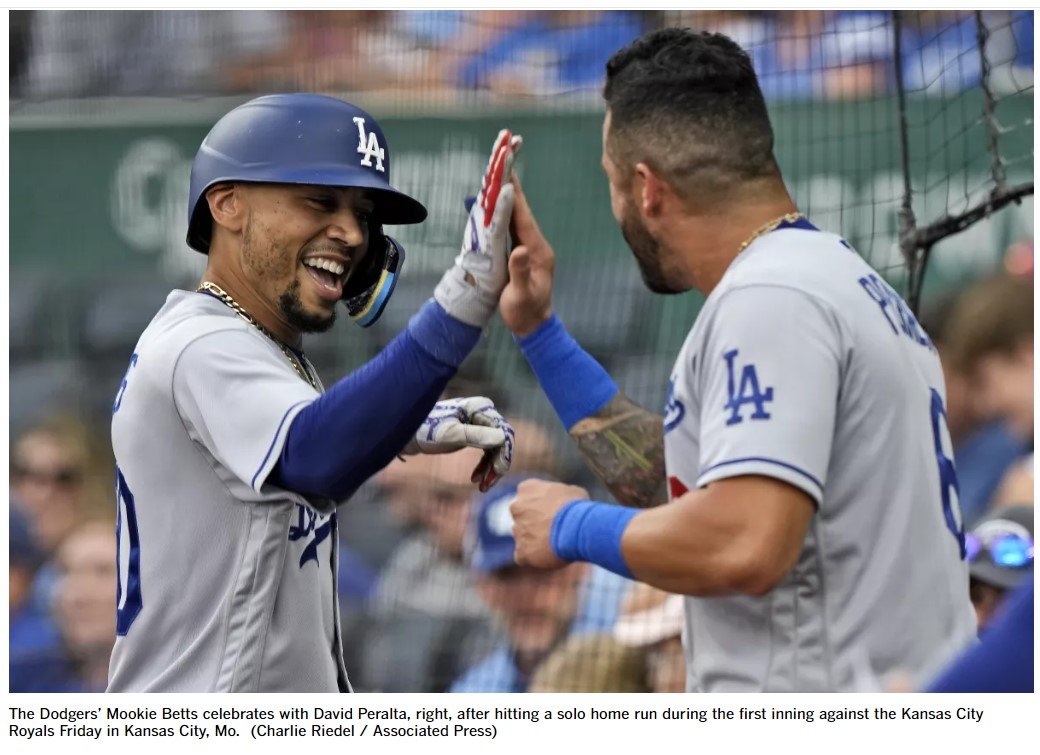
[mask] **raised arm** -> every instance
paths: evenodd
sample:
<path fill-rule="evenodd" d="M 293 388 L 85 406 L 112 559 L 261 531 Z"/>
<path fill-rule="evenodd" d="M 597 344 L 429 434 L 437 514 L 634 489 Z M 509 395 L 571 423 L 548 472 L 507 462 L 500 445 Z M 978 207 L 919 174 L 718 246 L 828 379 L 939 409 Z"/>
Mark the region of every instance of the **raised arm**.
<path fill-rule="evenodd" d="M 505 129 L 498 134 L 465 227 L 460 253 L 437 286 L 432 297 L 403 331 L 373 360 L 340 381 L 295 416 L 271 474 L 272 481 L 291 490 L 343 500 L 399 453 L 445 453 L 470 444 L 488 450 L 473 476 L 483 492 L 508 470 L 512 452 L 512 430 L 488 400 L 477 397 L 435 404 L 445 385 L 478 341 L 482 331 L 494 313 L 500 292 L 506 281 L 507 231 L 513 204 L 512 163 L 522 140 Z"/>
<path fill-rule="evenodd" d="M 541 232 L 516 178 L 512 233 L 518 243 L 509 258 L 509 280 L 500 300 L 500 311 L 559 417 L 593 472 L 621 504 L 644 509 L 667 501 L 662 417 L 637 405 L 619 390 L 605 370 L 581 348 L 552 313 L 552 285 L 555 253 Z"/>

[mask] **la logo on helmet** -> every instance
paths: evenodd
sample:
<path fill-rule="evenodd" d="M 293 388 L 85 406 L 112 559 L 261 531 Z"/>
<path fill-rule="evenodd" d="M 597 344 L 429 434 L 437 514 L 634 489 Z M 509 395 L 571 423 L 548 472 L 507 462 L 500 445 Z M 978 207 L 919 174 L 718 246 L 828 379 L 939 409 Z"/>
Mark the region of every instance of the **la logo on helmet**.
<path fill-rule="evenodd" d="M 365 124 L 365 118 L 360 116 L 352 118 L 358 128 L 359 142 L 357 152 L 364 155 L 360 164 L 365 167 L 372 167 L 372 158 L 376 160 L 376 169 L 380 172 L 385 172 L 383 162 L 385 155 L 384 149 L 380 147 L 377 137 L 375 133 L 366 133 Z"/>

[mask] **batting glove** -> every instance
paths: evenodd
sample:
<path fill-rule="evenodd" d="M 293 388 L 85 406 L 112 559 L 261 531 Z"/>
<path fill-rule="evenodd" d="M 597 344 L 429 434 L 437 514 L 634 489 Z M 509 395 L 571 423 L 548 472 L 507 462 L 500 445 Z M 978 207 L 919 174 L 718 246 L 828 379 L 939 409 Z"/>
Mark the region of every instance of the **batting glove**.
<path fill-rule="evenodd" d="M 434 298 L 450 315 L 463 322 L 481 328 L 485 327 L 496 310 L 499 297 L 508 280 L 509 224 L 514 201 L 514 188 L 510 182 L 514 158 L 522 143 L 522 138 L 505 129 L 498 133 L 476 200 L 471 206 L 464 234 L 462 248 L 453 265 L 445 274 L 435 289 Z"/>
<path fill-rule="evenodd" d="M 508 472 L 512 461 L 515 435 L 513 428 L 495 408 L 490 399 L 483 397 L 468 397 L 438 402 L 405 448 L 403 454 L 425 453 L 430 454 L 450 453 L 466 447 L 484 448 L 485 454 L 471 476 L 471 481 L 477 483 L 481 492 L 486 491 Z"/>

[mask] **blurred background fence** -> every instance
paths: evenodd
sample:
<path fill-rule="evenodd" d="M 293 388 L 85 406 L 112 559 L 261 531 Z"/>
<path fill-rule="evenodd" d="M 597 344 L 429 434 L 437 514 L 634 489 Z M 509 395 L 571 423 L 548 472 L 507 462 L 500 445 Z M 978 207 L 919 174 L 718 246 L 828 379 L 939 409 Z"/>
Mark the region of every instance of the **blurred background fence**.
<path fill-rule="evenodd" d="M 841 233 L 899 288 L 921 282 L 909 274 L 930 255 L 923 290 L 924 304 L 1006 267 L 1031 266 L 1033 221 L 1033 17 L 1031 11 L 288 11 L 49 11 L 10 13 L 10 110 L 11 434 L 15 436 L 57 410 L 71 410 L 105 431 L 108 410 L 136 339 L 172 287 L 193 287 L 205 260 L 184 245 L 188 175 L 195 150 L 210 126 L 228 109 L 260 93 L 302 90 L 335 94 L 369 109 L 381 122 L 394 155 L 394 184 L 427 204 L 431 217 L 422 225 L 389 229 L 409 250 L 403 279 L 380 325 L 364 333 L 345 324 L 306 343 L 327 384 L 370 357 L 405 324 L 457 251 L 464 217 L 463 198 L 473 193 L 496 130 L 507 125 L 526 137 L 520 169 L 532 205 L 560 260 L 555 303 L 564 322 L 635 400 L 660 408 L 673 358 L 701 304 L 698 294 L 655 298 L 644 289 L 609 209 L 606 183 L 599 167 L 603 69 L 608 56 L 646 30 L 674 24 L 723 32 L 747 48 L 755 64 L 776 130 L 778 159 L 799 205 L 818 226 Z M 407 663 L 390 650 L 379 656 L 371 628 L 377 613 L 394 628 L 408 599 L 387 595 L 386 571 L 402 541 L 436 529 L 415 506 L 381 511 L 392 482 L 364 490 L 341 530 L 362 575 L 346 626 L 363 688 L 444 688 L 460 671 L 457 657 L 437 666 L 433 648 L 454 645 L 456 636 L 439 624 L 411 644 L 423 657 Z M 592 486 L 504 329 L 496 323 L 464 369 L 457 390 L 478 389 L 544 429 L 555 474 Z M 463 579 L 459 591 L 419 614 L 485 620 L 490 614 Z M 428 558 L 447 562 L 452 580 L 465 576 L 464 549 L 457 531 L 447 551 L 432 541 Z M 980 208 L 970 222 L 947 224 L 953 236 L 920 232 Z M 1028 184 L 1031 189 L 1009 197 L 1004 189 Z"/>

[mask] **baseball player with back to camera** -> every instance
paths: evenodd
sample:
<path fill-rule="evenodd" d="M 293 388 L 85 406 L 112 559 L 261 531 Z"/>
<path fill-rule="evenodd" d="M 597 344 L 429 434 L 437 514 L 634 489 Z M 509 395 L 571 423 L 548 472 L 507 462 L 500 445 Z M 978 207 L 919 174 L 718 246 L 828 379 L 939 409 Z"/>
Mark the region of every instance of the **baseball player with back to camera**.
<path fill-rule="evenodd" d="M 550 568 L 572 560 L 589 561 L 671 592 L 685 594 L 687 687 L 691 691 L 846 691 L 879 687 L 891 669 L 927 674 L 972 639 L 975 632 L 944 402 L 943 377 L 934 347 L 900 297 L 840 236 L 819 229 L 797 212 L 773 155 L 773 132 L 749 56 L 724 35 L 669 29 L 648 34 L 615 54 L 607 66 L 602 164 L 609 183 L 612 209 L 648 287 L 658 293 L 702 292 L 707 298 L 675 363 L 664 419 L 633 404 L 551 313 L 553 253 L 519 192 L 513 218 L 519 245 L 512 252 L 500 309 L 552 405 L 594 471 L 624 507 L 591 501 L 583 489 L 539 480 L 522 483 L 513 507 L 518 562 Z"/>
<path fill-rule="evenodd" d="M 188 245 L 209 257 L 198 291 L 174 291 L 141 336 L 113 405 L 112 438 L 117 464 L 119 571 L 116 642 L 110 666 L 108 691 L 350 691 L 342 654 L 337 595 L 337 505 L 399 453 L 445 453 L 470 445 L 487 449 L 472 478 L 484 491 L 509 469 L 514 433 L 488 400 L 478 397 L 436 403 L 445 385 L 480 337 L 506 280 L 507 226 L 512 207 L 511 167 L 520 139 L 501 131 L 466 226 L 462 250 L 429 301 L 375 358 L 325 391 L 301 349 L 301 334 L 329 329 L 341 300 L 356 324 L 370 326 L 387 304 L 405 253 L 381 225 L 422 222 L 428 213 L 420 203 L 390 186 L 390 148 L 373 116 L 347 102 L 311 94 L 262 96 L 231 111 L 212 128 L 196 155 L 190 180 Z"/>

